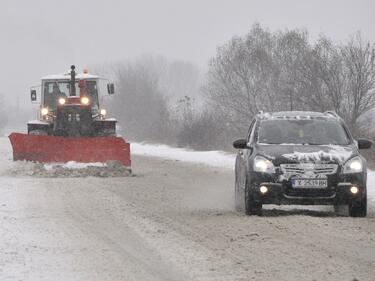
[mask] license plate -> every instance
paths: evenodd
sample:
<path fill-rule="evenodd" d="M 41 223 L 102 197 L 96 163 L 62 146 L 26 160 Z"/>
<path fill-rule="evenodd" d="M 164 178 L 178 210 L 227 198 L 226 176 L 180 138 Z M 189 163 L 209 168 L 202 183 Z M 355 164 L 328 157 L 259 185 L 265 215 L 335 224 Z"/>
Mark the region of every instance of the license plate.
<path fill-rule="evenodd" d="M 327 186 L 327 179 L 292 179 L 292 187 L 295 188 L 326 188 Z"/>

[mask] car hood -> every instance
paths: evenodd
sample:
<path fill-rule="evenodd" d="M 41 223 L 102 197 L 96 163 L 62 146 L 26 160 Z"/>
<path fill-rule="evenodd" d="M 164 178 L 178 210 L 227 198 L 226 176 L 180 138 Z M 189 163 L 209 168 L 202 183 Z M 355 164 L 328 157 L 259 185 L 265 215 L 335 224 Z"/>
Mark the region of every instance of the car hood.
<path fill-rule="evenodd" d="M 356 155 L 356 149 L 354 145 L 341 146 L 335 145 L 275 145 L 257 144 L 257 151 L 259 155 L 262 155 L 271 160 L 277 165 L 284 163 L 316 162 L 329 163 L 336 163 L 341 164 L 345 162 L 349 159 Z"/>

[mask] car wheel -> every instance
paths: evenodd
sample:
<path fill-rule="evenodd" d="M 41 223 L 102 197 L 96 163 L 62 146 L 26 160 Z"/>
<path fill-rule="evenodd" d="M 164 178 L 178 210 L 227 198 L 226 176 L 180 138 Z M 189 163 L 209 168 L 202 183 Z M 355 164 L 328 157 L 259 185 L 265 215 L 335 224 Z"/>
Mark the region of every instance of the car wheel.
<path fill-rule="evenodd" d="M 240 210 L 239 198 L 238 189 L 238 180 L 236 175 L 235 177 L 235 194 L 234 196 L 235 210 L 238 211 Z"/>
<path fill-rule="evenodd" d="M 361 201 L 354 200 L 349 203 L 349 216 L 352 217 L 366 217 L 367 211 L 367 197 L 364 197 Z"/>
<path fill-rule="evenodd" d="M 346 216 L 348 211 L 347 206 L 348 205 L 340 205 L 336 204 L 332 207 L 334 207 L 334 211 L 336 215 L 342 216 Z"/>
<path fill-rule="evenodd" d="M 253 191 L 252 193 L 251 188 L 246 185 L 245 190 L 245 211 L 246 215 L 256 215 L 261 216 L 262 214 L 262 203 L 254 200 Z"/>

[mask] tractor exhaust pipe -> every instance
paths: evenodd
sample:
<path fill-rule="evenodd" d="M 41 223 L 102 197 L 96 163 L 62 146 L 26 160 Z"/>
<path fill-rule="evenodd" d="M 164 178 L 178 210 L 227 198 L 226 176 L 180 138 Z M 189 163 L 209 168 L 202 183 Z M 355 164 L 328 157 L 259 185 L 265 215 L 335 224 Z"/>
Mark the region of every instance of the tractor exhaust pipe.
<path fill-rule="evenodd" d="M 76 74 L 75 71 L 75 66 L 73 65 L 72 64 L 71 69 L 70 76 L 71 74 L 70 89 L 71 87 L 70 91 L 70 96 L 76 96 L 75 79 Z"/>

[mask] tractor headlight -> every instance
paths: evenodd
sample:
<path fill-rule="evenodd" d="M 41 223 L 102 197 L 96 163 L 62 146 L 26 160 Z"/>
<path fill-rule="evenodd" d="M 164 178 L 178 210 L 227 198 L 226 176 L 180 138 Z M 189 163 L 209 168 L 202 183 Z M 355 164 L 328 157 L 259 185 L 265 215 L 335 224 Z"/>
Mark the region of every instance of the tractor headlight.
<path fill-rule="evenodd" d="M 344 174 L 355 173 L 359 173 L 363 171 L 363 164 L 361 158 L 358 156 L 356 156 L 346 162 L 343 168 L 343 172 Z"/>
<path fill-rule="evenodd" d="M 87 97 L 82 97 L 81 99 L 81 103 L 85 105 L 88 105 L 89 103 L 89 98 Z"/>
<path fill-rule="evenodd" d="M 66 102 L 65 98 L 60 98 L 58 101 L 60 105 L 64 105 Z"/>
<path fill-rule="evenodd" d="M 271 173 L 275 173 L 275 168 L 272 162 L 269 160 L 261 156 L 256 156 L 254 159 L 254 161 L 253 168 L 255 172 Z"/>
<path fill-rule="evenodd" d="M 358 194 L 359 190 L 358 187 L 354 186 L 350 187 L 349 191 L 350 189 L 350 191 L 353 195 Z"/>
<path fill-rule="evenodd" d="M 101 109 L 100 112 L 101 115 L 104 116 L 108 113 L 107 112 L 106 109 Z"/>
<path fill-rule="evenodd" d="M 42 108 L 41 111 L 42 116 L 44 116 L 48 114 L 49 112 L 48 108 Z"/>

